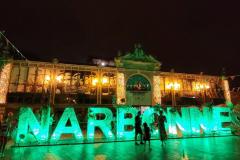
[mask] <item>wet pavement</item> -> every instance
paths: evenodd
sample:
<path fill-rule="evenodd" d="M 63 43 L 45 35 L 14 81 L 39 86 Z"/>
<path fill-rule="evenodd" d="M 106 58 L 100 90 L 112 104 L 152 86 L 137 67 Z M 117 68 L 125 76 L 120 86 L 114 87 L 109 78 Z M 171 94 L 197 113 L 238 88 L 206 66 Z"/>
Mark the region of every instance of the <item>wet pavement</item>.
<path fill-rule="evenodd" d="M 135 145 L 134 141 L 124 142 L 98 143 L 92 144 L 66 145 L 46 146 L 22 147 L 14 147 L 10 148 L 5 151 L 5 157 L 0 159 L 11 160 L 77 160 L 135 160 L 133 159 L 142 160 L 178 160 L 182 159 L 199 160 L 236 160 L 240 159 L 240 137 L 234 136 L 230 136 L 226 137 L 219 137 L 199 138 L 177 139 L 169 139 L 166 144 L 166 146 L 161 146 L 161 142 L 158 140 L 151 140 L 151 149 L 148 148 L 148 145 Z"/>

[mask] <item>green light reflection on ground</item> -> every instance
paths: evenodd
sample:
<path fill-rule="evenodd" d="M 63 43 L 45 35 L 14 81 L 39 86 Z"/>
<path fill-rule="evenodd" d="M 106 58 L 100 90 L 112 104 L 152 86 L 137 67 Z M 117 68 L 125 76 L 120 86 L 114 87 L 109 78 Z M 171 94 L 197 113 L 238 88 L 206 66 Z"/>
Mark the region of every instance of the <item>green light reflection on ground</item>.
<path fill-rule="evenodd" d="M 240 137 L 234 136 L 230 136 L 226 137 L 219 137 L 199 138 L 177 139 L 171 139 L 167 141 L 167 145 L 162 148 L 160 140 L 154 140 L 151 144 L 152 150 L 149 150 L 148 146 L 144 147 L 144 145 L 135 145 L 133 141 L 125 142 L 99 143 L 93 144 L 71 145 L 44 146 L 32 147 L 20 147 L 12 148 L 6 151 L 5 155 L 6 155 L 5 159 L 18 160 L 61 160 L 71 159 L 72 160 L 77 160 L 81 159 L 86 160 L 92 160 L 101 158 L 115 160 L 146 159 L 152 160 L 156 159 L 173 160 L 186 158 L 191 159 L 205 159 L 210 160 L 219 159 L 217 160 L 226 159 L 239 159 L 240 155 L 239 149 L 240 143 Z"/>

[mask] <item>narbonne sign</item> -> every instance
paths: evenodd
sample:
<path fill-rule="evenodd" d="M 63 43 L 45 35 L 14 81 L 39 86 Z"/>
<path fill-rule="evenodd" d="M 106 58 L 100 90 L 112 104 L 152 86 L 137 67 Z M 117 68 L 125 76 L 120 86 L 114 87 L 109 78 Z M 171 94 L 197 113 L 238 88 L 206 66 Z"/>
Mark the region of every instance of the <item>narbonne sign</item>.
<path fill-rule="evenodd" d="M 126 107 L 116 108 L 116 117 L 113 117 L 113 113 L 111 109 L 107 108 L 91 107 L 88 110 L 88 114 L 86 134 L 83 134 L 82 126 L 80 124 L 73 107 L 66 107 L 57 123 L 56 127 L 52 128 L 51 122 L 50 107 L 47 107 L 42 110 L 40 121 L 34 114 L 30 107 L 21 107 L 18 125 L 16 132 L 15 142 L 20 145 L 25 145 L 37 142 L 38 144 L 47 143 L 57 143 L 62 141 L 61 136 L 65 134 L 71 134 L 72 138 L 71 142 L 75 143 L 94 142 L 95 138 L 95 132 L 96 128 L 100 129 L 105 141 L 112 141 L 133 140 L 135 135 L 134 125 L 135 121 L 135 116 L 137 115 L 138 109 L 127 106 Z M 182 107 L 180 113 L 171 107 L 167 107 L 164 111 L 167 121 L 165 125 L 169 137 L 199 137 L 208 136 L 229 135 L 231 134 L 231 130 L 227 124 L 231 123 L 230 108 L 214 106 L 215 107 L 203 107 L 201 110 L 197 107 Z M 149 107 L 148 109 L 144 110 L 142 117 L 142 121 L 148 123 L 149 126 L 152 126 L 158 113 L 154 108 Z M 158 138 L 159 136 L 158 127 L 154 127 L 152 133 L 152 138 Z M 96 118 L 98 114 L 104 115 L 102 119 Z M 114 129 L 111 125 L 115 125 Z"/>

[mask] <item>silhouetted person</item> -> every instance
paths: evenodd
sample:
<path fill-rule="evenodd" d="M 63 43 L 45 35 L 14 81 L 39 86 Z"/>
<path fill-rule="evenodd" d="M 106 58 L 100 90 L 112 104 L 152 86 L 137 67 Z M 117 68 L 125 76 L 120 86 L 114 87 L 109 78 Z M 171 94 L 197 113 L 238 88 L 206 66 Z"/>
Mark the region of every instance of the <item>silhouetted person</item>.
<path fill-rule="evenodd" d="M 135 144 L 138 144 L 137 141 L 138 134 L 140 134 L 140 144 L 144 144 L 142 140 L 142 135 L 143 135 L 141 127 L 142 122 L 141 117 L 141 112 L 140 110 L 135 118 Z"/>
<path fill-rule="evenodd" d="M 147 124 L 146 122 L 143 124 L 144 128 L 144 139 L 143 137 L 145 145 L 148 140 L 149 143 L 149 147 L 151 150 L 150 145 L 150 137 L 151 139 L 150 129 Z"/>
<path fill-rule="evenodd" d="M 162 140 L 162 145 L 165 144 L 167 143 L 165 142 L 167 139 L 167 134 L 165 128 L 165 122 L 167 122 L 166 118 L 163 114 L 163 111 L 160 111 L 160 114 L 158 118 L 158 122 L 160 137 L 161 142 Z"/>
<path fill-rule="evenodd" d="M 6 121 L 7 120 L 3 120 L 0 124 L 0 157 L 4 157 L 4 153 L 5 147 L 7 143 L 8 137 L 7 139 L 8 133 L 8 127 Z"/>

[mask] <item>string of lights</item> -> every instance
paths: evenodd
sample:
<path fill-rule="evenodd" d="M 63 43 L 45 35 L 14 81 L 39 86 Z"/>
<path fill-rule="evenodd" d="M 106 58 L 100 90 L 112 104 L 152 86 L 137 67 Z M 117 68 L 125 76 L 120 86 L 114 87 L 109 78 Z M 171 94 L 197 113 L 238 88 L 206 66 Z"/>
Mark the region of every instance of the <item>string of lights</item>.
<path fill-rule="evenodd" d="M 23 59 L 27 60 L 27 58 L 14 46 L 12 42 L 11 44 L 11 42 L 0 30 L 0 34 L 3 38 L 4 36 L 4 38 L 14 49 Z M 4 61 L 5 60 L 0 60 L 0 61 Z"/>

